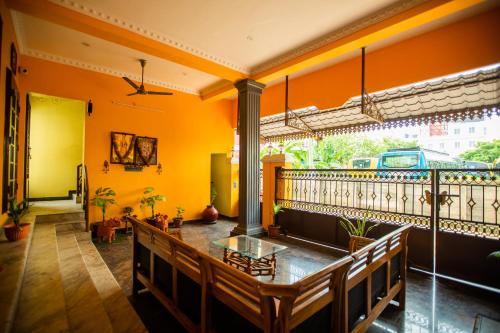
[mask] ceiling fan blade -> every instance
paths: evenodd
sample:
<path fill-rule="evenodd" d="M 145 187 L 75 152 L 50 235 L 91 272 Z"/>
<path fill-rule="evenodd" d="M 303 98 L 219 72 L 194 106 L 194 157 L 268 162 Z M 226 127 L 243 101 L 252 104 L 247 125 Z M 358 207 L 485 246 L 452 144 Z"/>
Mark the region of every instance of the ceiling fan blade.
<path fill-rule="evenodd" d="M 135 92 L 133 93 L 127 94 L 127 96 L 131 96 L 139 94 L 137 93 L 139 92 Z"/>
<path fill-rule="evenodd" d="M 127 77 L 122 77 L 124 80 L 137 90 L 138 88 L 139 90 L 139 86 L 130 79 Z"/>
<path fill-rule="evenodd" d="M 147 94 L 152 95 L 173 95 L 173 93 L 169 92 L 160 92 L 152 91 L 148 91 Z"/>

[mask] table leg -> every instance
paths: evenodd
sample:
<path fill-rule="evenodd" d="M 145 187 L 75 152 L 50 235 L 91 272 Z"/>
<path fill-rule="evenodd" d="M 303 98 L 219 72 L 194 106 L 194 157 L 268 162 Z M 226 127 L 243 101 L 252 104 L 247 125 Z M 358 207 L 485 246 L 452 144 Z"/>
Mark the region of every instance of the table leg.
<path fill-rule="evenodd" d="M 251 269 L 251 260 L 253 260 L 249 257 L 245 257 L 247 261 L 246 273 L 247 272 L 249 274 L 251 274 L 252 270 Z"/>
<path fill-rule="evenodd" d="M 227 255 L 228 257 L 228 252 L 227 248 L 224 248 L 223 262 L 226 263 L 228 262 Z"/>
<path fill-rule="evenodd" d="M 272 254 L 271 263 L 271 271 L 272 279 L 273 281 L 275 277 L 276 265 L 276 258 L 274 253 Z"/>

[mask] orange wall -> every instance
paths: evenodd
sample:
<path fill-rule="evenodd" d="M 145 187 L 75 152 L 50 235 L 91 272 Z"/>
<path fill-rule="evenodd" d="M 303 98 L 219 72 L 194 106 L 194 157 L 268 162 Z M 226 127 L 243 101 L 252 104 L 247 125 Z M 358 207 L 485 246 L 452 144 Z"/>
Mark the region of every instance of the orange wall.
<path fill-rule="evenodd" d="M 366 89 L 371 92 L 399 86 L 458 72 L 500 62 L 500 36 L 499 32 L 500 8 L 495 9 L 443 27 L 366 54 Z M 344 103 L 351 97 L 360 95 L 361 58 L 357 57 L 309 74 L 290 80 L 289 85 L 289 105 L 293 109 L 314 105 L 321 109 L 339 106 Z M 264 116 L 284 112 L 284 83 L 265 88 L 261 101 L 261 115 Z"/>
<path fill-rule="evenodd" d="M 89 170 L 90 190 L 91 197 L 97 186 L 110 186 L 118 193 L 117 198 L 119 206 L 111 208 L 109 216 L 115 216 L 120 213 L 119 208 L 130 205 L 135 207 L 138 214 L 142 216 L 138 203 L 144 188 L 153 185 L 159 194 L 166 194 L 167 202 L 158 204 L 157 210 L 173 217 L 176 206 L 180 205 L 186 208 L 185 219 L 200 218 L 201 212 L 209 202 L 210 180 L 210 161 L 211 153 L 225 153 L 231 150 L 233 138 L 231 107 L 230 101 L 222 101 L 215 103 L 203 103 L 197 96 L 176 92 L 171 97 L 157 96 L 142 96 L 126 97 L 125 94 L 130 92 L 130 87 L 120 78 L 115 77 L 29 57 L 22 57 L 21 64 L 29 69 L 29 74 L 21 78 L 21 86 L 24 92 L 35 92 L 87 101 L 91 97 L 95 110 L 91 117 L 86 116 L 85 135 L 85 162 Z M 158 175 L 155 167 L 145 168 L 143 172 L 125 172 L 122 165 L 112 165 L 109 174 L 102 173 L 103 160 L 110 160 L 110 131 L 120 131 L 158 138 L 158 156 L 163 168 L 163 173 Z M 150 106 L 164 110 L 160 112 L 133 109 L 112 104 L 111 100 Z M 100 220 L 99 211 L 94 207 L 91 216 L 92 221 Z"/>
<path fill-rule="evenodd" d="M 0 12 L 3 22 L 3 27 L 1 51 L 0 62 L 0 148 L 0 204 L 2 199 L 3 169 L 3 154 L 5 115 L 5 87 L 6 67 L 10 67 L 10 46 L 12 42 L 15 42 L 19 60 L 19 57 L 20 52 L 18 47 L 10 14 L 3 0 L 0 3 Z M 21 115 L 19 133 L 19 138 L 21 146 L 19 152 L 19 174 L 18 181 L 19 185 L 18 194 L 18 200 L 22 200 L 23 185 L 22 181 L 23 177 L 23 165 L 24 161 L 23 156 L 23 146 L 24 138 L 23 134 L 24 130 L 24 119 Z M 0 219 L 0 225 L 3 225 L 7 218 L 7 214 L 1 214 Z M 19 80 L 19 73 L 16 79 Z"/>

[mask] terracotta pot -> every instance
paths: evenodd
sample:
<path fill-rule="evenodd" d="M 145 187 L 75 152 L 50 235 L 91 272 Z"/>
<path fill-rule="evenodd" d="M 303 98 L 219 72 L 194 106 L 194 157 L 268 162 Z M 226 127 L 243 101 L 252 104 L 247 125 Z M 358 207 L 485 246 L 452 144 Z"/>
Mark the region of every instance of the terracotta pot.
<path fill-rule="evenodd" d="M 207 206 L 203 212 L 202 215 L 202 217 L 205 223 L 210 224 L 216 223 L 219 214 L 216 208 L 212 205 L 207 205 Z"/>
<path fill-rule="evenodd" d="M 100 224 L 97 229 L 97 238 L 99 242 L 102 240 L 108 241 L 108 243 L 113 243 L 111 242 L 115 239 L 116 233 L 115 228 L 112 226 L 108 225 Z"/>
<path fill-rule="evenodd" d="M 269 225 L 268 228 L 268 236 L 271 238 L 277 238 L 279 237 L 281 233 L 281 229 L 279 225 Z"/>
<path fill-rule="evenodd" d="M 162 215 L 158 214 L 155 219 L 155 226 L 159 229 L 165 232 L 168 231 L 168 216 L 166 215 Z"/>
<path fill-rule="evenodd" d="M 181 217 L 176 217 L 174 218 L 173 219 L 173 227 L 176 228 L 180 228 L 182 226 L 183 222 L 183 218 Z"/>
<path fill-rule="evenodd" d="M 30 224 L 28 223 L 21 223 L 19 227 L 14 224 L 10 224 L 4 225 L 4 232 L 7 239 L 11 242 L 17 241 L 26 238 L 29 232 L 29 228 Z"/>

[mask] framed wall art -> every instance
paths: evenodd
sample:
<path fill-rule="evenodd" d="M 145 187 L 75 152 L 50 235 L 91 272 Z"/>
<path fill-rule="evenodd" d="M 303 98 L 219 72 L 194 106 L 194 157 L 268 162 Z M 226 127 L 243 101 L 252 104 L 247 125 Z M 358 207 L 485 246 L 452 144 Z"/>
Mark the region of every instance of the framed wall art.
<path fill-rule="evenodd" d="M 148 166 L 157 164 L 157 148 L 158 140 L 157 138 L 143 137 L 136 137 L 135 158 L 135 165 L 141 165 Z"/>
<path fill-rule="evenodd" d="M 110 163 L 117 164 L 134 164 L 136 138 L 135 134 L 126 133 L 118 132 L 111 132 L 111 142 Z"/>

